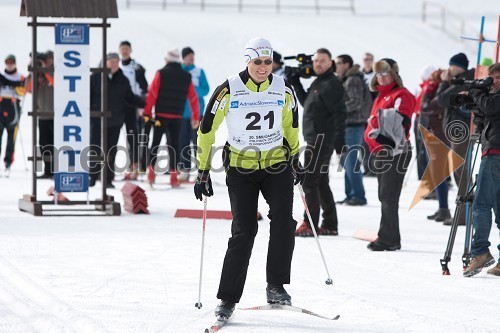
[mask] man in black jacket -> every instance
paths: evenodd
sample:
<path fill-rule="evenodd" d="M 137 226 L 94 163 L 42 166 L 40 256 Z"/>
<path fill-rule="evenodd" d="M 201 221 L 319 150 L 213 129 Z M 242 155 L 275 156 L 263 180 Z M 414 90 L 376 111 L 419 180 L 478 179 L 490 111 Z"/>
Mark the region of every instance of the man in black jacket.
<path fill-rule="evenodd" d="M 119 55 L 116 53 L 109 53 L 106 60 L 109 71 L 107 80 L 108 88 L 108 109 L 111 113 L 111 117 L 107 117 L 107 145 L 105 153 L 108 157 L 106 182 L 108 188 L 114 188 L 112 181 L 114 178 L 114 166 L 120 130 L 125 120 L 125 112 L 126 108 L 131 106 L 144 107 L 144 101 L 139 97 L 133 94 L 128 80 L 123 73 L 119 66 Z M 102 73 L 96 73 L 91 76 L 90 101 L 92 111 L 101 111 L 101 91 Z M 101 147 L 101 118 L 91 118 L 91 145 Z M 100 169 L 99 164 L 91 163 L 90 174 L 90 186 L 94 186 Z"/>
<path fill-rule="evenodd" d="M 491 211 L 493 209 L 497 226 L 500 230 L 500 63 L 492 65 L 489 69 L 489 75 L 493 80 L 493 85 L 491 91 L 486 91 L 478 89 L 473 89 L 468 93 L 474 100 L 478 108 L 484 114 L 484 129 L 481 136 L 482 154 L 473 206 L 474 232 L 472 242 L 471 253 L 473 258 L 468 267 L 462 274 L 466 277 L 470 277 L 479 273 L 483 268 L 494 264 L 495 260 L 488 249 L 491 244 L 488 240 L 492 224 L 492 216 Z M 488 270 L 488 274 L 500 276 L 500 258 L 495 268 Z M 497 248 L 500 250 L 500 243 Z"/>
<path fill-rule="evenodd" d="M 334 150 L 340 154 L 344 145 L 346 110 L 344 95 L 344 89 L 340 81 L 336 77 L 332 69 L 332 55 L 326 48 L 321 48 L 316 51 L 313 60 L 313 69 L 318 77 L 313 82 L 307 92 L 303 89 L 298 76 L 288 78 L 290 82 L 294 87 L 299 101 L 304 108 L 303 119 L 303 132 L 307 147 L 304 157 L 304 166 L 307 172 L 303 186 L 308 207 L 313 221 L 309 221 L 306 213 L 304 213 L 304 222 L 296 232 L 297 236 L 309 237 L 313 235 L 310 222 L 317 228 L 319 224 L 320 206 L 323 210 L 323 222 L 318 234 L 327 235 L 338 235 L 338 222 L 334 198 L 329 185 L 329 175 L 328 171 L 331 157 Z"/>
<path fill-rule="evenodd" d="M 451 133 L 449 140 L 453 151 L 465 159 L 467 153 L 468 139 L 461 140 L 459 137 L 455 138 L 451 137 L 456 132 L 453 130 L 458 128 L 465 130 L 469 133 L 470 128 L 470 110 L 454 107 L 451 103 L 451 95 L 457 94 L 465 90 L 464 85 L 451 85 L 451 79 L 463 79 L 470 80 L 474 79 L 474 69 L 468 70 L 469 62 L 465 54 L 459 53 L 450 58 L 449 65 L 449 69 L 443 71 L 441 77 L 442 81 L 439 85 L 436 95 L 439 106 L 445 108 L 445 113 L 443 121 L 443 125 L 446 133 Z M 459 184 L 463 169 L 464 175 L 468 175 L 467 162 L 454 172 L 454 178 L 457 185 L 462 187 L 466 186 L 466 180 Z M 459 219 L 459 225 L 465 225 L 465 209 L 462 209 Z M 444 225 L 451 225 L 452 218 L 444 221 Z M 454 170 L 457 167 L 452 166 Z"/>

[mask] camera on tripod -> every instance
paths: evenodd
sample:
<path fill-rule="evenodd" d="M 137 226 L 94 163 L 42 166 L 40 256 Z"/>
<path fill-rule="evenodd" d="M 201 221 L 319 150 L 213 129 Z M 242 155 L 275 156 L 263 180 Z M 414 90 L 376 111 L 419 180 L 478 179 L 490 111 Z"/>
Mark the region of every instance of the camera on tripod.
<path fill-rule="evenodd" d="M 467 91 L 472 89 L 489 90 L 493 83 L 493 77 L 488 77 L 484 79 L 475 80 L 455 79 L 451 80 L 451 84 L 456 85 L 460 85 L 465 87 Z M 450 97 L 450 104 L 454 107 L 458 108 L 465 107 L 468 109 L 472 109 L 476 106 L 475 102 L 473 98 L 467 95 L 459 94 L 451 94 Z"/>
<path fill-rule="evenodd" d="M 289 66 L 285 66 L 285 75 L 289 78 L 293 76 L 298 76 L 302 78 L 309 78 L 316 75 L 313 69 L 312 60 L 313 55 L 307 55 L 303 53 L 294 56 L 290 56 L 284 57 L 284 60 L 289 60 L 294 59 L 298 61 L 299 65 L 296 67 Z"/>

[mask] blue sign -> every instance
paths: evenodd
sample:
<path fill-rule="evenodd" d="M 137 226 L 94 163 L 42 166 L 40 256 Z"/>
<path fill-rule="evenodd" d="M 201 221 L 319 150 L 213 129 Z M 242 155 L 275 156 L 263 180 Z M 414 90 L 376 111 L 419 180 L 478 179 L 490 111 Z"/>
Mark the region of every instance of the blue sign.
<path fill-rule="evenodd" d="M 60 172 L 60 173 L 54 173 L 55 191 L 59 193 L 66 192 L 87 192 L 88 188 L 88 173 L 74 173 Z"/>
<path fill-rule="evenodd" d="M 89 45 L 89 24 L 55 24 L 56 40 L 56 44 L 80 44 Z"/>

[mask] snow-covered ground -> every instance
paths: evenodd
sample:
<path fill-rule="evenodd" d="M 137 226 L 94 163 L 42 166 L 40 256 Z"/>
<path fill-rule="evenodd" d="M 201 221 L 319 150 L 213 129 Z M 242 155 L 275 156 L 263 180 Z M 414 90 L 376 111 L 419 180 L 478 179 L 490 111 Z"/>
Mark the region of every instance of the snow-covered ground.
<path fill-rule="evenodd" d="M 155 191 L 147 190 L 151 215 L 132 215 L 125 212 L 119 217 L 35 217 L 18 211 L 17 200 L 31 191 L 31 178 L 24 168 L 19 141 L 11 178 L 0 178 L 0 332 L 200 332 L 212 322 L 221 267 L 230 231 L 230 221 L 207 220 L 204 275 L 201 310 L 196 309 L 201 241 L 201 221 L 196 219 L 175 219 L 175 209 L 203 209 L 202 202 L 195 201 L 190 184 L 174 190 L 164 185 Z M 230 326 L 222 330 L 234 332 L 500 332 L 498 317 L 499 279 L 484 272 L 468 280 L 461 276 L 461 259 L 464 241 L 464 227 L 459 228 L 450 268 L 452 276 L 442 276 L 439 261 L 443 256 L 450 228 L 424 218 L 438 207 L 436 201 L 423 201 L 410 211 L 409 207 L 418 185 L 414 168 L 403 191 L 400 203 L 402 250 L 394 253 L 374 253 L 367 250 L 365 242 L 352 238 L 353 233 L 361 228 L 377 231 L 380 218 L 376 179 L 364 179 L 369 205 L 359 208 L 338 206 L 340 236 L 320 238 L 334 284 L 325 286 L 326 275 L 314 239 L 297 239 L 292 270 L 292 283 L 288 288 L 295 304 L 328 316 L 341 315 L 340 320 L 333 322 L 294 313 L 236 311 Z M 313 51 L 325 45 L 335 54 L 348 53 L 360 62 L 365 51 L 372 51 L 376 57 L 392 57 L 399 62 L 403 79 L 412 91 L 417 86 L 420 69 L 426 65 L 445 66 L 451 55 L 465 49 L 472 63 L 476 60 L 473 52 L 419 21 L 420 1 L 356 1 L 358 14 L 338 13 L 317 16 L 312 13 L 277 15 L 269 11 L 237 13 L 233 11 L 160 10 L 147 7 L 120 9 L 120 19 L 111 21 L 109 49 L 116 50 L 119 42 L 125 39 L 132 41 L 135 56 L 148 70 L 149 79 L 161 65 L 167 49 L 189 45 L 194 48 L 213 88 L 227 76 L 243 68 L 242 47 L 248 38 L 263 34 L 284 55 Z M 16 53 L 21 70 L 26 67 L 31 37 L 24 18 L 19 18 L 18 2 L 0 0 L 1 59 L 8 53 Z M 241 307 L 265 304 L 265 266 L 269 219 L 260 222 Z M 478 1 L 474 8 L 465 8 L 470 2 L 454 0 L 443 1 L 474 24 L 483 12 L 489 14 L 488 33 L 495 35 L 498 1 Z M 208 203 L 210 209 L 230 209 L 223 174 L 213 174 L 215 195 Z M 336 199 L 343 199 L 343 172 L 331 172 L 331 183 Z M 29 154 L 31 120 L 24 113 L 21 131 L 25 152 Z M 43 27 L 38 46 L 43 50 L 53 47 L 53 32 Z M 294 209 L 296 220 L 301 221 L 303 207 L 297 191 Z M 38 194 L 43 200 L 50 181 L 40 181 Z M 120 182 L 116 182 L 117 188 L 109 192 L 121 203 Z M 94 46 L 91 63 L 99 62 L 99 46 Z M 258 210 L 266 216 L 267 205 L 261 197 Z M 498 231 L 493 228 L 490 239 L 494 245 L 498 242 Z M 99 185 L 91 191 L 91 199 L 100 194 Z M 94 32 L 91 39 L 100 44 L 99 34 Z M 221 127 L 219 145 L 225 141 Z M 450 192 L 450 205 L 456 193 Z M 497 258 L 498 254 L 492 246 L 492 253 Z M 494 53 L 485 47 L 491 58 Z"/>

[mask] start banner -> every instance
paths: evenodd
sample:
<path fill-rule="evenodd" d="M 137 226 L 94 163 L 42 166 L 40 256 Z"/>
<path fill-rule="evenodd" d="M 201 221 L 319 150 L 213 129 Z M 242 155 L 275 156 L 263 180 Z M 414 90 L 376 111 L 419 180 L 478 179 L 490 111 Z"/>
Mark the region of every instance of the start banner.
<path fill-rule="evenodd" d="M 86 192 L 88 188 L 88 152 L 90 144 L 90 77 L 89 54 L 89 24 L 55 24 L 54 78 L 54 164 L 55 170 L 54 174 L 55 188 L 56 192 Z"/>

